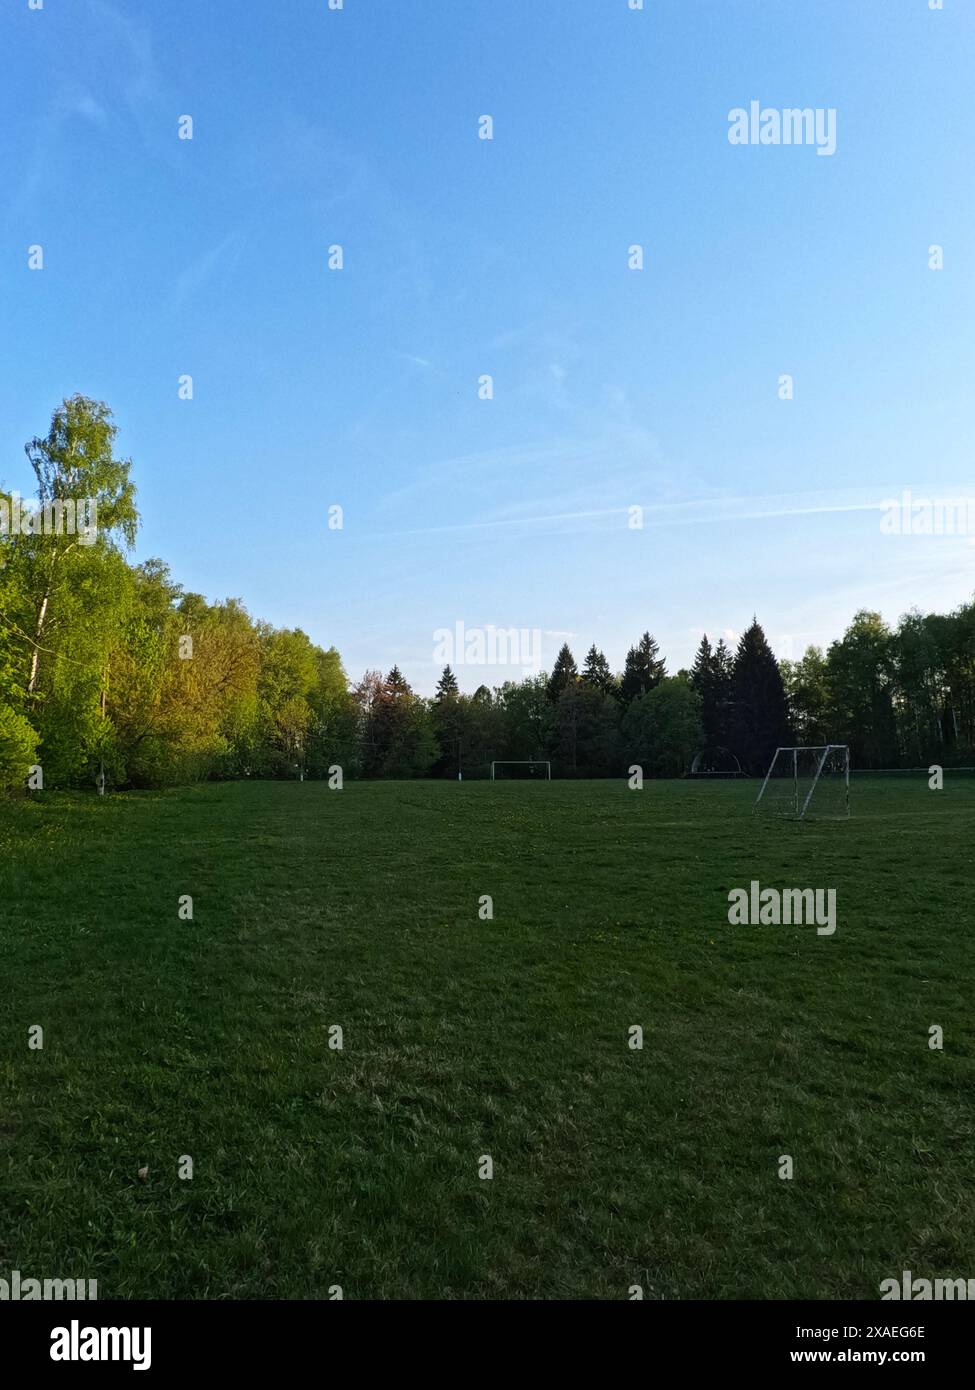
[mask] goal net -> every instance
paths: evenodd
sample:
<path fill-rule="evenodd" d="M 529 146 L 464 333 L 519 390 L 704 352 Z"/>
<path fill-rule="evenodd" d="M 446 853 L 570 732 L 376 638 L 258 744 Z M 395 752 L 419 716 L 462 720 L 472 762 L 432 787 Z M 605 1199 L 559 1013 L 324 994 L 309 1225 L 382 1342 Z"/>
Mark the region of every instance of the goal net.
<path fill-rule="evenodd" d="M 773 816 L 797 819 L 840 819 L 850 816 L 849 793 L 849 750 L 847 745 L 826 745 L 821 746 L 777 748 L 755 804 L 755 811 Z"/>
<path fill-rule="evenodd" d="M 544 780 L 551 780 L 550 761 L 529 761 L 495 761 L 491 763 L 491 780 L 537 779 Z"/>

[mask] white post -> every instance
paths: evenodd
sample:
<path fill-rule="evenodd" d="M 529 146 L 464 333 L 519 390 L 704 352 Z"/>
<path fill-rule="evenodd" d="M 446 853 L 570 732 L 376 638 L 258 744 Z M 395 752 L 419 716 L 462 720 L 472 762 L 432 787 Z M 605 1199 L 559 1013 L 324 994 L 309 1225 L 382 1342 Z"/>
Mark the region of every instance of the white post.
<path fill-rule="evenodd" d="M 832 745 L 827 745 L 823 750 L 812 785 L 805 799 L 799 819 L 804 817 L 810 800 L 821 776 L 825 762 L 829 755 Z"/>
<path fill-rule="evenodd" d="M 777 748 L 764 779 L 761 789 L 753 807 L 753 812 L 761 800 L 765 792 L 767 784 L 778 755 L 778 751 L 787 751 L 782 749 Z"/>
<path fill-rule="evenodd" d="M 798 815 L 798 788 L 797 765 L 797 749 L 793 747 L 793 764 L 794 786 L 794 811 Z"/>

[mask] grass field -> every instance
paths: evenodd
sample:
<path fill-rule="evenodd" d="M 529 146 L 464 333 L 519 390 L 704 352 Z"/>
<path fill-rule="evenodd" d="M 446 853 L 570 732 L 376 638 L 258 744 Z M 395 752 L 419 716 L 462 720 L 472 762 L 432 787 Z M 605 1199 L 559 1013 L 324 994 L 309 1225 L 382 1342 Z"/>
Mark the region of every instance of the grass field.
<path fill-rule="evenodd" d="M 921 1277 L 975 1276 L 975 1045 L 972 1026 L 975 781 L 930 793 L 924 779 L 858 779 L 850 822 L 796 825 L 753 820 L 754 783 L 651 783 L 639 794 L 615 782 L 492 783 L 238 784 L 103 797 L 61 794 L 0 806 L 0 1276 L 97 1278 L 100 1298 L 322 1298 L 337 1283 L 347 1298 L 625 1298 L 634 1283 L 650 1298 L 877 1298 L 879 1281 L 908 1268 Z M 729 888 L 764 885 L 837 888 L 838 930 L 727 925 Z M 44 1026 L 44 1050 L 28 1050 L 28 1027 Z M 178 919 L 179 895 L 193 895 L 193 921 Z M 944 1027 L 944 1051 L 928 1048 L 930 1025 Z M 478 920 L 478 898 L 492 895 L 494 920 Z M 779 1155 L 793 1155 L 794 1179 L 778 1178 Z M 632 1024 L 645 1028 L 643 1051 L 627 1046 Z M 494 1179 L 478 1179 L 480 1155 L 493 1156 Z M 344 1028 L 344 1050 L 329 1049 L 331 1024 Z M 180 1155 L 193 1157 L 193 1180 L 177 1177 Z"/>

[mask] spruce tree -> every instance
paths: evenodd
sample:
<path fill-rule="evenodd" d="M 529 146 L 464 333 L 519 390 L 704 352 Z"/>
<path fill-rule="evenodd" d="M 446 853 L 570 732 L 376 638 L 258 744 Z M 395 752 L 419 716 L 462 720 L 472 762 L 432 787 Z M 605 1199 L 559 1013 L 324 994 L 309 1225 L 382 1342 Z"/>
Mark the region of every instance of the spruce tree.
<path fill-rule="evenodd" d="M 455 776 L 461 768 L 468 701 L 461 699 L 456 678 L 448 664 L 439 680 L 430 709 L 433 730 L 438 744 L 440 755 L 433 769 L 433 775 L 438 776 L 448 775 Z"/>
<path fill-rule="evenodd" d="M 397 697 L 413 694 L 405 678 L 400 671 L 397 665 L 394 665 L 385 678 L 385 684 L 388 688 L 391 694 Z"/>
<path fill-rule="evenodd" d="M 627 654 L 621 688 L 621 693 L 624 703 L 628 704 L 641 695 L 655 688 L 666 675 L 665 661 L 659 657 L 658 644 L 648 631 L 643 634 L 636 647 L 631 647 Z"/>
<path fill-rule="evenodd" d="M 459 693 L 459 687 L 456 677 L 452 671 L 451 667 L 447 664 L 437 685 L 435 698 L 438 702 L 449 697 L 456 697 Z"/>
<path fill-rule="evenodd" d="M 582 673 L 582 679 L 602 691 L 607 691 L 611 689 L 613 682 L 613 676 L 604 654 L 596 648 L 593 643 L 587 654 Z"/>
<path fill-rule="evenodd" d="M 716 678 L 715 657 L 706 633 L 701 639 L 690 674 L 690 683 L 699 698 L 704 741 L 709 746 L 718 744 L 717 732 L 716 705 L 717 685 Z"/>
<path fill-rule="evenodd" d="M 575 661 L 568 644 L 563 644 L 558 654 L 554 668 L 547 687 L 548 698 L 554 703 L 558 701 L 564 689 L 578 678 L 578 673 Z"/>
<path fill-rule="evenodd" d="M 733 702 L 733 684 L 734 658 L 722 637 L 713 652 L 712 665 L 714 684 L 714 743 L 719 746 L 729 747 L 732 738 L 731 725 Z"/>
<path fill-rule="evenodd" d="M 394 665 L 384 680 L 377 684 L 372 695 L 367 717 L 363 771 L 365 776 L 409 777 L 426 774 L 437 759 L 439 751 L 430 722 L 430 713 L 425 702 L 417 699 L 398 667 Z"/>
<path fill-rule="evenodd" d="M 757 620 L 753 618 L 753 623 L 742 636 L 734 659 L 733 678 L 732 746 L 745 771 L 757 775 L 767 770 L 776 747 L 790 744 L 791 736 L 788 702 L 778 663 Z"/>
<path fill-rule="evenodd" d="M 690 676 L 691 684 L 703 701 L 713 674 L 714 655 L 708 637 L 704 634 L 699 645 L 691 671 Z"/>
<path fill-rule="evenodd" d="M 706 635 L 701 640 L 690 675 L 690 682 L 701 701 L 701 719 L 705 743 L 709 748 L 727 747 L 729 742 L 729 717 L 732 701 L 733 659 L 722 638 L 713 650 Z"/>

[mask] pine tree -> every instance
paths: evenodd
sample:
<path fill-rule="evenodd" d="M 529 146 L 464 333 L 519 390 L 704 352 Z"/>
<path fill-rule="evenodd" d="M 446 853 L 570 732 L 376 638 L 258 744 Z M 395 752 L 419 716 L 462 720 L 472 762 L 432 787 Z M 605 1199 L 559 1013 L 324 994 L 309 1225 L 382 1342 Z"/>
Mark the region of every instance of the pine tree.
<path fill-rule="evenodd" d="M 432 727 L 437 741 L 440 755 L 433 769 L 433 776 L 449 775 L 454 776 L 461 770 L 465 745 L 468 701 L 460 697 L 456 678 L 449 665 L 444 668 L 430 707 Z"/>
<path fill-rule="evenodd" d="M 417 699 L 398 667 L 394 666 L 383 681 L 375 687 L 368 712 L 364 739 L 363 772 L 367 776 L 408 777 L 425 774 L 436 761 L 439 751 L 431 726 L 429 710 L 424 702 Z"/>
<path fill-rule="evenodd" d="M 456 697 L 459 693 L 459 687 L 456 677 L 452 671 L 451 667 L 447 664 L 437 685 L 435 698 L 438 702 L 449 697 Z"/>
<path fill-rule="evenodd" d="M 691 683 L 703 701 L 713 674 L 714 655 L 708 637 L 704 634 L 699 645 L 691 671 L 690 676 Z"/>
<path fill-rule="evenodd" d="M 699 646 L 690 675 L 690 683 L 701 700 L 701 717 L 704 741 L 709 748 L 727 747 L 729 739 L 729 713 L 731 708 L 733 659 L 722 638 L 715 649 L 711 648 L 708 638 L 704 635 Z"/>
<path fill-rule="evenodd" d="M 702 677 L 706 678 L 711 673 L 713 658 L 713 652 L 708 637 L 704 634 L 699 645 L 691 671 L 691 677 L 692 683 L 698 683 Z"/>
<path fill-rule="evenodd" d="M 624 703 L 628 704 L 641 695 L 655 688 L 666 675 L 665 661 L 659 657 L 658 644 L 649 632 L 645 632 L 636 647 L 631 647 L 627 654 L 621 688 L 621 693 Z"/>
<path fill-rule="evenodd" d="M 604 654 L 596 648 L 593 643 L 587 654 L 582 673 L 582 679 L 602 691 L 609 691 L 613 684 L 613 676 Z"/>
<path fill-rule="evenodd" d="M 740 640 L 734 661 L 733 676 L 732 747 L 745 771 L 756 775 L 767 770 L 776 747 L 790 744 L 791 736 L 788 702 L 778 663 L 757 620 L 753 622 Z"/>
<path fill-rule="evenodd" d="M 719 683 L 723 687 L 727 686 L 730 690 L 730 683 L 733 676 L 734 658 L 722 637 L 714 651 L 714 664 Z"/>
<path fill-rule="evenodd" d="M 548 697 L 553 703 L 557 702 L 566 686 L 578 678 L 578 673 L 575 661 L 568 644 L 563 644 L 558 654 L 554 668 L 547 687 Z"/>
<path fill-rule="evenodd" d="M 729 747 L 732 737 L 731 724 L 733 704 L 733 684 L 734 658 L 722 637 L 713 652 L 714 692 L 714 741 L 717 746 Z"/>
<path fill-rule="evenodd" d="M 709 746 L 717 744 L 715 711 L 716 695 L 716 681 L 715 658 L 708 637 L 704 634 L 699 645 L 690 674 L 690 683 L 699 698 L 704 741 Z"/>

